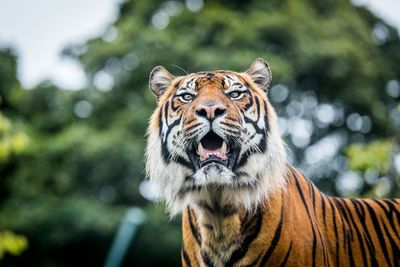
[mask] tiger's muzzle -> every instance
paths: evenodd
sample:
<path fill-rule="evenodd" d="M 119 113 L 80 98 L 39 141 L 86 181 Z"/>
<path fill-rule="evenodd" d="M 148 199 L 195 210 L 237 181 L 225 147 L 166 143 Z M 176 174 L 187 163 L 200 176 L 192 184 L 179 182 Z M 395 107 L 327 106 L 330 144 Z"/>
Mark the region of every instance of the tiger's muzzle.
<path fill-rule="evenodd" d="M 209 164 L 214 163 L 222 165 L 233 171 L 239 152 L 239 146 L 233 142 L 225 140 L 214 131 L 211 126 L 210 131 L 193 147 L 187 151 L 190 159 L 196 171 Z M 214 120 L 225 115 L 226 111 L 225 107 L 221 104 L 217 102 L 210 102 L 198 105 L 195 112 L 197 117 L 207 120 L 211 125 Z"/>

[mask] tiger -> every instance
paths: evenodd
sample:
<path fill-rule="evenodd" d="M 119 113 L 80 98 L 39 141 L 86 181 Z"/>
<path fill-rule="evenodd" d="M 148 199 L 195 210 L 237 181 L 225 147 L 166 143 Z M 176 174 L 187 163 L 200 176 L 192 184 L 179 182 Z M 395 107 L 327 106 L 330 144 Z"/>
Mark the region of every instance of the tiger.
<path fill-rule="evenodd" d="M 259 57 L 244 73 L 225 70 L 199 72 L 176 77 L 161 66 L 154 67 L 149 78 L 149 86 L 157 99 L 157 106 L 150 119 L 147 135 L 146 158 L 146 172 L 151 182 L 157 189 L 171 216 L 182 213 L 182 238 L 181 257 L 183 266 L 360 266 L 400 266 L 400 201 L 396 199 L 356 199 L 332 197 L 320 192 L 312 182 L 306 178 L 288 162 L 285 145 L 278 129 L 277 116 L 267 97 L 268 90 L 272 75 L 268 63 Z"/>

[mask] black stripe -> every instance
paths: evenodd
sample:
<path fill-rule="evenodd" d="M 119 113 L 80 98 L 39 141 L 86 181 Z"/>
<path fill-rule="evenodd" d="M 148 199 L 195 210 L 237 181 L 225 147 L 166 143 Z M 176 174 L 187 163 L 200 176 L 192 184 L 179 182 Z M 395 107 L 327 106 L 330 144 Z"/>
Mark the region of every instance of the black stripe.
<path fill-rule="evenodd" d="M 188 121 L 184 122 L 185 124 L 189 124 L 194 121 L 198 119 L 194 118 Z"/>
<path fill-rule="evenodd" d="M 180 123 L 181 119 L 179 118 L 177 119 L 173 122 L 173 123 L 169 125 L 167 123 L 168 128 L 166 133 L 165 134 L 166 140 L 167 140 L 170 133 L 172 129 Z"/>
<path fill-rule="evenodd" d="M 180 80 L 176 82 L 175 87 L 177 90 L 181 85 L 181 84 L 184 79 L 185 78 L 181 78 Z"/>
<path fill-rule="evenodd" d="M 322 247 L 323 255 L 325 266 L 329 266 L 329 262 L 327 260 L 327 254 L 325 241 L 322 237 L 322 232 L 321 234 L 320 228 L 318 223 L 316 223 L 315 226 L 317 230 Z M 317 217 L 316 210 L 315 200 L 316 200 L 315 190 L 315 186 L 307 179 L 306 180 L 310 189 L 311 189 L 313 205 L 314 212 L 314 216 Z"/>
<path fill-rule="evenodd" d="M 190 85 L 193 81 L 195 78 L 194 76 L 193 78 L 192 78 L 186 82 L 186 83 L 185 87 L 188 88 L 195 89 L 191 87 L 190 86 Z"/>
<path fill-rule="evenodd" d="M 315 198 L 316 200 L 315 196 L 315 193 L 314 186 L 307 180 L 308 185 L 311 190 L 310 189 L 312 200 L 312 204 L 314 212 L 314 215 L 316 215 L 316 211 Z"/>
<path fill-rule="evenodd" d="M 248 88 L 246 91 L 249 96 L 249 103 L 247 103 L 244 107 L 244 111 L 247 111 L 253 104 L 253 96 L 251 92 L 251 90 L 249 90 L 249 87 L 250 88 L 248 84 L 246 84 L 247 89 Z"/>
<path fill-rule="evenodd" d="M 256 121 L 259 121 L 260 117 L 260 104 L 259 100 L 257 96 L 254 96 L 255 102 L 256 102 L 257 110 L 256 108 L 257 113 L 257 117 Z"/>
<path fill-rule="evenodd" d="M 200 240 L 199 234 L 195 228 L 192 220 L 191 211 L 190 207 L 188 206 L 187 208 L 189 224 L 190 224 L 191 231 L 198 245 L 200 246 L 201 243 Z"/>
<path fill-rule="evenodd" d="M 281 267 L 284 267 L 286 264 L 290 255 L 291 249 L 292 249 L 293 241 L 292 243 L 291 241 L 290 246 L 287 252 L 284 260 L 281 265 Z"/>
<path fill-rule="evenodd" d="M 174 97 L 171 101 L 171 107 L 172 111 L 176 112 L 179 110 L 177 109 L 182 109 L 183 106 L 180 104 L 182 103 L 177 96 L 175 92 Z"/>
<path fill-rule="evenodd" d="M 200 201 L 198 204 L 198 205 L 211 213 L 215 216 L 221 216 L 226 217 L 231 216 L 237 213 L 239 211 L 238 210 L 235 206 L 231 205 L 226 205 L 221 207 L 220 205 L 217 201 L 213 202 L 213 203 L 211 206 L 207 204 L 208 203 L 204 201 Z"/>
<path fill-rule="evenodd" d="M 388 229 L 382 217 L 382 224 L 386 233 L 386 236 L 389 240 L 392 252 L 392 256 L 395 263 L 400 263 L 399 259 L 399 255 L 400 253 L 399 248 L 392 238 L 392 234 L 390 234 Z M 381 202 L 384 200 L 379 200 L 373 199 L 373 201 L 377 203 L 384 211 L 387 219 L 392 227 L 393 227 L 392 230 L 396 235 L 398 240 L 398 234 L 396 229 L 392 223 L 393 218 L 392 216 L 395 211 L 395 208 L 389 213 Z"/>
<path fill-rule="evenodd" d="M 240 231 L 244 234 L 248 233 L 240 247 L 233 252 L 231 257 L 227 263 L 226 263 L 225 267 L 231 266 L 244 257 L 248 250 L 250 245 L 256 238 L 258 236 L 261 229 L 263 216 L 262 212 L 260 208 L 258 208 L 257 212 L 251 220 L 251 221 L 255 221 L 255 225 L 251 228 L 246 229 L 246 231 Z"/>
<path fill-rule="evenodd" d="M 350 266 L 355 266 L 354 261 L 352 250 L 351 241 L 353 238 L 352 226 L 351 228 L 350 226 L 350 222 L 345 210 L 345 209 L 340 201 L 342 199 L 336 198 L 334 199 L 336 206 L 338 208 L 340 216 L 341 217 L 345 219 L 346 224 L 342 223 L 344 228 L 345 224 L 347 227 L 347 232 L 345 228 L 342 230 L 344 230 L 345 242 L 347 242 L 347 248 L 349 256 L 350 262 Z"/>
<path fill-rule="evenodd" d="M 188 267 L 191 267 L 191 264 L 190 259 L 188 255 L 185 250 L 184 245 L 184 243 L 182 243 L 182 248 L 181 250 L 183 258 L 185 262 Z"/>
<path fill-rule="evenodd" d="M 253 222 L 255 221 L 251 219 L 253 218 L 248 216 L 250 215 L 248 211 L 246 211 L 245 216 L 241 224 L 241 228 L 240 226 L 241 231 L 246 232 L 247 232 L 247 230 L 252 222 Z M 257 211 L 258 213 L 258 210 Z"/>
<path fill-rule="evenodd" d="M 174 126 L 178 125 L 180 121 L 180 119 L 175 120 L 172 124 L 168 126 L 167 133 L 166 131 L 165 136 L 162 136 L 163 134 L 160 135 L 161 139 L 162 151 L 163 160 L 167 163 L 169 163 L 171 159 L 171 157 L 167 147 L 167 143 L 168 137 L 170 133 Z M 165 138 L 165 142 L 163 141 Z"/>
<path fill-rule="evenodd" d="M 332 214 L 332 220 L 335 234 L 336 252 L 336 266 L 339 267 L 340 257 L 339 245 L 338 232 L 336 221 L 336 213 L 335 208 L 332 203 L 330 198 L 329 197 L 327 198 L 331 208 Z"/>
<path fill-rule="evenodd" d="M 211 259 L 209 255 L 206 251 L 202 250 L 201 253 L 202 258 L 203 262 L 207 265 L 206 266 L 212 267 L 216 266 L 214 264 L 211 260 Z"/>
<path fill-rule="evenodd" d="M 159 110 L 158 118 L 159 126 L 158 124 L 159 130 L 159 135 L 161 139 L 163 138 L 162 133 L 163 124 L 162 119 L 162 112 L 163 108 L 161 107 Z"/>
<path fill-rule="evenodd" d="M 397 199 L 389 198 L 390 199 L 386 199 L 384 200 L 389 201 L 397 205 L 399 205 L 400 204 L 400 200 L 398 201 Z"/>
<path fill-rule="evenodd" d="M 160 138 L 161 136 L 161 151 L 164 162 L 169 163 L 171 160 L 171 155 L 168 150 L 167 144 L 169 136 L 173 128 L 179 124 L 181 120 L 182 119 L 178 118 L 172 124 L 168 125 L 168 128 L 164 138 L 161 133 Z M 192 170 L 194 170 L 194 166 L 188 161 L 182 157 L 180 156 L 179 156 L 174 159 L 174 161 L 191 169 Z M 162 140 L 165 139 L 165 142 Z"/>
<path fill-rule="evenodd" d="M 199 207 L 203 207 L 202 208 L 207 210 L 211 213 L 214 213 L 214 209 L 204 201 L 201 201 L 198 203 Z"/>
<path fill-rule="evenodd" d="M 343 203 L 344 208 L 346 209 L 349 215 L 350 220 L 353 225 L 352 229 L 355 229 L 357 237 L 359 241 L 359 245 L 361 249 L 361 252 L 363 260 L 363 266 L 367 266 L 366 252 L 363 240 L 359 230 L 359 225 L 355 222 L 352 211 L 350 210 L 347 204 L 342 198 L 341 200 Z"/>
<path fill-rule="evenodd" d="M 186 141 L 188 144 L 197 142 L 196 139 L 198 136 L 198 132 L 206 128 L 204 127 L 199 127 L 199 129 L 196 129 L 196 130 L 189 133 L 186 133 L 184 137 L 186 138 Z M 188 146 L 190 146 L 189 144 Z"/>
<path fill-rule="evenodd" d="M 368 249 L 370 253 L 369 255 L 370 257 L 371 266 L 378 266 L 378 263 L 376 258 L 374 242 L 373 242 L 367 225 L 366 224 L 365 211 L 361 201 L 353 199 L 350 199 L 354 207 L 359 218 L 360 225 L 363 227 L 364 234 L 364 238 L 367 242 Z"/>
<path fill-rule="evenodd" d="M 353 255 L 352 249 L 351 242 L 350 238 L 347 239 L 348 245 L 348 249 L 350 260 L 350 265 L 351 267 L 355 267 L 355 265 Z"/>
<path fill-rule="evenodd" d="M 222 207 L 221 213 L 223 217 L 226 217 L 231 216 L 237 213 L 238 211 L 238 209 L 232 207 L 226 206 L 224 207 Z"/>
<path fill-rule="evenodd" d="M 336 198 L 332 198 L 333 203 L 334 201 L 335 206 L 337 209 L 338 213 L 338 217 L 340 220 L 340 224 L 342 227 L 343 243 L 343 247 L 346 251 L 347 247 L 347 239 L 348 237 L 346 233 L 346 227 L 345 223 L 343 219 L 343 216 L 336 204 Z"/>
<path fill-rule="evenodd" d="M 267 137 L 265 130 L 258 127 L 257 122 L 253 121 L 249 118 L 248 117 L 244 117 L 245 123 L 250 123 L 255 129 L 257 133 L 262 135 L 262 137 L 260 141 L 257 145 L 258 149 L 256 149 L 252 147 L 244 153 L 240 159 L 238 161 L 235 167 L 235 169 L 237 169 L 244 165 L 247 161 L 250 155 L 258 153 L 264 153 L 266 150 L 267 141 L 266 140 L 266 135 Z"/>
<path fill-rule="evenodd" d="M 227 117 L 224 119 L 229 120 L 240 124 L 241 121 L 230 117 Z"/>
<path fill-rule="evenodd" d="M 390 245 L 392 251 L 392 255 L 393 261 L 396 265 L 394 266 L 397 266 L 397 264 L 400 264 L 400 252 L 399 248 L 391 237 L 391 235 L 388 230 L 386 224 L 383 222 L 382 224 L 386 234 L 386 237 L 389 239 Z"/>
<path fill-rule="evenodd" d="M 222 79 L 221 86 L 223 89 L 227 89 L 225 87 L 225 81 L 226 80 Z"/>
<path fill-rule="evenodd" d="M 326 212 L 325 201 L 325 197 L 320 191 L 319 193 L 321 200 L 322 210 L 323 222 L 326 229 Z"/>
<path fill-rule="evenodd" d="M 226 71 L 223 72 L 228 74 L 225 76 L 225 77 L 230 80 L 233 81 L 235 80 L 231 77 L 232 72 Z M 237 75 L 232 75 L 235 76 Z"/>
<path fill-rule="evenodd" d="M 223 131 L 229 134 L 237 136 L 240 135 L 240 131 L 236 130 L 233 130 L 224 128 Z"/>
<path fill-rule="evenodd" d="M 313 224 L 308 207 L 306 203 L 304 195 L 299 183 L 296 175 L 294 170 L 292 168 L 292 173 L 295 179 L 296 185 L 298 189 L 298 191 L 303 203 L 306 210 L 309 218 L 312 231 L 313 235 L 313 241 L 312 256 L 313 262 L 312 266 L 315 267 L 316 261 L 315 263 L 316 257 L 316 239 L 315 232 Z"/>
<path fill-rule="evenodd" d="M 184 197 L 188 192 L 193 191 L 200 191 L 202 187 L 197 185 L 192 185 L 190 186 L 189 186 L 181 188 L 180 189 L 177 194 L 177 197 L 180 198 Z"/>
<path fill-rule="evenodd" d="M 187 160 L 180 156 L 178 156 L 174 161 L 184 166 L 185 166 L 193 171 L 195 170 L 193 165 L 188 162 Z"/>
<path fill-rule="evenodd" d="M 164 120 L 167 126 L 169 126 L 168 123 L 168 113 L 169 101 L 167 101 L 164 106 Z"/>
<path fill-rule="evenodd" d="M 264 128 L 260 128 L 257 123 L 259 122 L 257 121 L 255 121 L 251 119 L 248 117 L 244 116 L 244 120 L 246 124 L 247 123 L 252 124 L 252 125 L 255 129 L 255 131 L 259 134 L 265 134 L 265 130 Z"/>
<path fill-rule="evenodd" d="M 206 246 L 204 246 L 204 247 L 208 246 L 215 255 L 219 255 L 219 251 L 218 250 L 212 243 L 208 241 L 207 243 L 206 241 Z M 220 242 L 219 240 L 223 240 L 221 239 L 217 240 L 219 239 L 216 240 Z"/>
<path fill-rule="evenodd" d="M 203 223 L 203 225 L 206 229 L 207 228 L 212 231 L 214 228 L 211 224 Z"/>
<path fill-rule="evenodd" d="M 372 221 L 374 225 L 374 230 L 375 230 L 379 240 L 380 246 L 381 244 L 382 251 L 388 264 L 390 263 L 390 261 L 387 249 L 381 228 L 376 215 L 373 209 L 370 205 L 370 204 L 365 201 L 363 201 L 368 210 L 369 213 Z"/>
<path fill-rule="evenodd" d="M 194 128 L 199 126 L 200 125 L 202 124 L 200 123 L 196 123 L 198 124 L 195 124 L 189 127 L 184 129 L 184 132 L 187 132 Z"/>
<path fill-rule="evenodd" d="M 388 205 L 389 210 L 388 210 L 378 201 L 374 199 L 373 199 L 376 203 L 380 205 L 384 211 L 391 226 L 393 231 L 396 235 L 397 239 L 399 239 L 400 241 L 400 237 L 395 225 L 393 214 L 396 214 L 398 219 L 399 221 L 400 219 L 400 212 L 397 211 L 395 206 L 389 200 L 385 199 L 381 200 L 382 201 L 387 205 Z"/>
<path fill-rule="evenodd" d="M 267 135 L 268 133 L 270 128 L 269 125 L 268 110 L 268 109 L 267 105 L 265 101 L 263 101 L 265 110 L 264 122 L 265 124 L 265 131 Z"/>
<path fill-rule="evenodd" d="M 281 213 L 281 217 L 277 227 L 275 231 L 273 239 L 272 239 L 270 247 L 268 249 L 262 259 L 260 266 L 264 266 L 265 265 L 272 254 L 277 245 L 279 241 L 282 230 L 283 220 L 283 209 L 284 203 L 282 203 Z"/>
<path fill-rule="evenodd" d="M 243 86 L 241 83 L 237 82 L 235 84 L 234 82 L 231 86 L 231 87 L 236 86 L 238 86 L 240 88 L 244 87 Z"/>
<path fill-rule="evenodd" d="M 240 130 L 242 128 L 239 126 L 228 123 L 224 122 L 220 122 L 220 124 L 228 126 L 228 127 Z"/>

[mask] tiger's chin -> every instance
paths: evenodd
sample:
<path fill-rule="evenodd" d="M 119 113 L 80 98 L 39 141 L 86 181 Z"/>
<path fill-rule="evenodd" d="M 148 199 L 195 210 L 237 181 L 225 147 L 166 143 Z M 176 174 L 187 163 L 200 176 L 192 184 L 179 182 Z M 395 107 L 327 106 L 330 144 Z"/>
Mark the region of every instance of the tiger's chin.
<path fill-rule="evenodd" d="M 192 182 L 195 186 L 199 187 L 204 186 L 230 186 L 232 183 L 235 175 L 233 171 L 227 167 L 218 163 L 212 162 L 196 171 L 192 177 Z"/>

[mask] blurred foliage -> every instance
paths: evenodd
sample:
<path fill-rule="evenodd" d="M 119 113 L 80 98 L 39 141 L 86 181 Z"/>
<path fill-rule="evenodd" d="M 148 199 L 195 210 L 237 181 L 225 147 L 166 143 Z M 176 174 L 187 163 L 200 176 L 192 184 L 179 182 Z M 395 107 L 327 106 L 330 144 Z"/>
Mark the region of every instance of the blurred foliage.
<path fill-rule="evenodd" d="M 4 257 L 5 253 L 9 253 L 13 255 L 20 255 L 28 246 L 28 242 L 25 236 L 21 235 L 16 235 L 15 233 L 8 231 L 3 231 L 1 232 L 0 233 L 0 260 Z"/>
<path fill-rule="evenodd" d="M 349 146 L 346 151 L 346 154 L 349 160 L 349 168 L 353 170 L 364 171 L 370 169 L 374 169 L 378 170 L 380 174 L 384 174 L 388 172 L 389 167 L 391 159 L 390 153 L 394 145 L 394 141 L 390 139 L 388 140 L 380 140 L 367 144 L 354 144 Z"/>
<path fill-rule="evenodd" d="M 400 60 L 400 41 L 397 31 L 365 8 L 353 6 L 349 0 L 328 1 L 302 0 L 238 1 L 190 1 L 132 0 L 120 4 L 119 18 L 99 37 L 80 44 L 74 44 L 63 51 L 63 56 L 76 59 L 84 68 L 89 82 L 86 88 L 73 92 L 60 89 L 46 81 L 31 90 L 23 90 L 16 77 L 16 57 L 11 50 L 0 51 L 0 74 L 1 142 L 7 142 L 7 160 L 0 161 L 0 228 L 24 234 L 29 240 L 29 248 L 19 257 L 5 256 L 2 263 L 11 266 L 97 266 L 103 263 L 119 223 L 128 207 L 139 206 L 147 213 L 147 221 L 140 229 L 124 261 L 124 266 L 180 266 L 181 233 L 179 218 L 170 221 L 162 206 L 147 201 L 139 192 L 145 193 L 143 158 L 147 121 L 156 104 L 155 98 L 148 88 L 148 75 L 154 66 L 163 65 L 176 75 L 184 75 L 183 69 L 189 72 L 218 69 L 245 70 L 257 57 L 263 57 L 270 63 L 273 75 L 269 96 L 279 116 L 279 124 L 288 146 L 289 160 L 315 182 L 320 189 L 332 195 L 387 196 L 387 191 L 371 190 L 375 186 L 381 187 L 385 168 L 390 164 L 389 146 L 400 126 L 399 98 Z M 16 151 L 13 142 L 24 149 Z M 354 143 L 371 144 L 359 146 Z"/>
<path fill-rule="evenodd" d="M 12 153 L 18 154 L 22 152 L 26 146 L 29 140 L 27 136 L 24 132 L 14 130 L 11 121 L 7 118 L 0 112 L 0 162 L 4 163 L 8 160 Z"/>
<path fill-rule="evenodd" d="M 349 167 L 351 170 L 360 172 L 366 181 L 366 186 L 364 186 L 363 195 L 366 197 L 392 197 L 399 196 L 398 192 L 400 173 L 400 165 L 396 166 L 395 158 L 400 158 L 399 141 L 397 135 L 395 138 L 378 140 L 367 144 L 354 144 L 347 147 L 346 151 L 345 151 L 349 161 Z"/>

